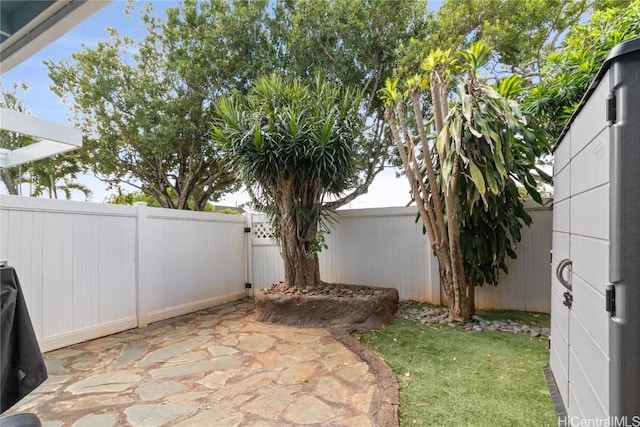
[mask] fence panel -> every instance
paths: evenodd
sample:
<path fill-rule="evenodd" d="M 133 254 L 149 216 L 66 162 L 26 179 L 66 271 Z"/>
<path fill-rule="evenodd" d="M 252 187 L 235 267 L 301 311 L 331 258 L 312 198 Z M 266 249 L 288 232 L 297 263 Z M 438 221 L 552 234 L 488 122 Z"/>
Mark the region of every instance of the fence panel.
<path fill-rule="evenodd" d="M 253 233 L 245 239 L 245 218 L 239 216 L 177 211 L 143 206 L 134 207 L 6 196 L 0 196 L 0 258 L 8 258 L 18 272 L 36 332 L 43 352 L 243 297 L 246 293 L 243 284 L 250 281 L 255 289 L 263 288 L 283 279 L 283 263 L 263 215 L 253 215 L 246 219 Z M 329 249 L 320 254 L 321 275 L 326 281 L 398 288 L 401 298 L 436 303 L 441 302 L 437 263 L 419 223 L 415 222 L 415 207 L 339 211 L 331 231 L 326 237 Z M 551 247 L 551 210 L 529 209 L 534 222 L 531 228 L 523 228 L 523 239 L 517 250 L 518 260 L 508 262 L 510 274 L 502 276 L 498 288 L 486 287 L 477 290 L 477 307 L 549 312 L 549 251 Z"/>
<path fill-rule="evenodd" d="M 257 214 L 253 214 L 249 223 L 251 226 L 251 237 L 252 251 L 251 256 L 252 274 L 249 278 L 254 290 L 268 287 L 272 284 L 283 280 L 284 276 L 284 267 L 280 252 L 272 233 L 270 225 L 268 223 L 265 215 Z"/>
<path fill-rule="evenodd" d="M 136 220 L 135 208 L 126 206 L 103 205 L 44 199 L 25 198 L 16 196 L 0 196 L 0 258 L 7 258 L 18 273 L 35 331 L 43 352 L 128 329 L 136 326 L 135 230 Z"/>
<path fill-rule="evenodd" d="M 7 196 L 0 196 L 0 258 L 7 258 L 18 273 L 41 349 L 47 351 L 201 309 L 245 296 L 246 243 L 244 237 L 244 218 L 240 216 L 179 211 L 141 206 L 135 207 Z"/>
<path fill-rule="evenodd" d="M 420 223 L 415 221 L 417 211 L 415 207 L 374 209 L 342 210 L 336 213 L 336 220 L 326 238 L 329 248 L 319 255 L 321 276 L 327 282 L 346 283 L 397 288 L 401 298 L 437 304 L 444 302 L 440 292 L 438 265 Z M 529 206 L 528 211 L 534 220 L 532 226 L 523 228 L 521 241 L 517 249 L 518 259 L 507 261 L 510 274 L 501 276 L 499 286 L 477 288 L 476 295 L 477 308 L 508 309 L 550 312 L 549 279 L 550 275 L 549 254 L 551 247 L 551 213 L 549 209 Z M 284 268 L 275 242 L 271 240 L 264 216 L 253 216 L 253 267 L 252 282 L 255 289 L 264 288 L 283 279 Z"/>
<path fill-rule="evenodd" d="M 191 312 L 225 302 L 241 298 L 247 294 L 244 288 L 245 281 L 246 249 L 244 235 L 244 216 L 181 211 L 138 206 L 139 242 L 139 324 L 141 325 Z"/>
<path fill-rule="evenodd" d="M 337 282 L 382 287 L 394 287 L 398 289 L 401 298 L 425 301 L 440 301 L 440 292 L 437 265 L 432 260 L 430 246 L 427 239 L 421 233 L 421 224 L 415 222 L 416 210 L 411 208 L 385 208 L 381 209 L 346 210 L 336 212 L 335 218 L 338 222 L 334 223 L 330 232 L 326 237 L 328 249 L 320 253 L 321 278 L 329 282 Z"/>
<path fill-rule="evenodd" d="M 507 265 L 509 270 L 509 274 L 501 273 L 498 287 L 486 286 L 476 289 L 476 307 L 481 308 L 505 309 L 543 312 L 549 313 L 551 309 L 550 305 L 551 291 L 550 279 L 551 275 L 550 254 L 552 243 L 552 212 L 549 208 L 529 207 L 527 211 L 532 218 L 533 222 L 530 227 L 522 227 L 522 239 L 516 250 L 517 260 L 508 259 Z"/>

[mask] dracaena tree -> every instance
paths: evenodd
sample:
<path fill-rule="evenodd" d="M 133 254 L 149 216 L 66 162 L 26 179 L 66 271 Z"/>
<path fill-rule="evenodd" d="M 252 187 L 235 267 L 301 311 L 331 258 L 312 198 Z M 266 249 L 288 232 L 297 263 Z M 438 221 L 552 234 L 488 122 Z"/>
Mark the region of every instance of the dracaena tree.
<path fill-rule="evenodd" d="M 359 138 L 362 125 L 359 109 L 363 98 L 362 92 L 352 87 L 335 84 L 317 76 L 312 83 L 273 75 L 256 80 L 245 97 L 221 99 L 217 105 L 218 119 L 213 127 L 216 138 L 226 146 L 234 168 L 254 194 L 260 209 L 268 213 L 279 242 L 285 269 L 285 283 L 291 287 L 301 288 L 316 287 L 321 284 L 317 253 L 323 246 L 322 230 L 323 205 L 328 195 L 337 195 L 346 190 L 355 178 L 354 143 Z"/>
<path fill-rule="evenodd" d="M 439 50 L 432 52 L 423 64 L 422 72 L 405 82 L 406 91 L 399 90 L 398 80 L 388 81 L 381 95 L 387 103 L 387 119 L 426 232 L 439 265 L 441 281 L 449 307 L 450 319 L 467 321 L 474 312 L 474 288 L 478 283 L 496 281 L 499 269 L 506 269 L 505 255 L 514 255 L 513 246 L 520 239 L 520 228 L 531 221 L 519 196 L 518 188 L 524 188 L 536 201 L 542 201 L 537 189 L 535 176 L 549 178 L 536 165 L 536 158 L 546 150 L 546 141 L 529 126 L 516 101 L 510 99 L 518 85 L 517 78 L 508 79 L 497 88 L 487 84 L 478 77 L 478 71 L 485 63 L 491 52 L 483 43 L 476 43 L 466 50 L 455 53 Z"/>

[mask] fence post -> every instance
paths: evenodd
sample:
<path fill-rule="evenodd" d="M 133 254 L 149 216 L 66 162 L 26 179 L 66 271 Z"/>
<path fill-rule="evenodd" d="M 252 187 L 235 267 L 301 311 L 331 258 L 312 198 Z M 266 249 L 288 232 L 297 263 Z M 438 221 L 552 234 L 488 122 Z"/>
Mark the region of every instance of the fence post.
<path fill-rule="evenodd" d="M 145 270 L 149 264 L 147 258 L 148 251 L 146 247 L 148 240 L 146 225 L 147 221 L 147 206 L 146 202 L 133 202 L 136 209 L 136 289 L 136 312 L 138 328 L 148 326 L 148 282 L 146 279 L 147 275 Z"/>
<path fill-rule="evenodd" d="M 245 227 L 246 257 L 246 261 L 245 284 L 252 287 L 247 288 L 247 295 L 252 298 L 254 294 L 253 285 L 253 220 L 252 222 L 253 214 L 248 212 L 245 216 Z"/>

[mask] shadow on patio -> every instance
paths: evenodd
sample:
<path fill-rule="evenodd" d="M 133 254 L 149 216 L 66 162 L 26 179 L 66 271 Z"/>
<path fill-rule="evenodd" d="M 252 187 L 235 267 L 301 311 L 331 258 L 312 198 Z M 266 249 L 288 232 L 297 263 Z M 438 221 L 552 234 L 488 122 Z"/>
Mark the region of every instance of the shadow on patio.
<path fill-rule="evenodd" d="M 372 425 L 375 402 L 380 400 L 375 376 L 368 364 L 338 341 L 326 329 L 308 329 L 256 323 L 251 298 L 156 323 L 141 329 L 135 329 L 44 354 L 50 379 L 4 415 L 19 412 L 32 412 L 38 415 L 45 426 L 217 426 L 363 426 Z"/>

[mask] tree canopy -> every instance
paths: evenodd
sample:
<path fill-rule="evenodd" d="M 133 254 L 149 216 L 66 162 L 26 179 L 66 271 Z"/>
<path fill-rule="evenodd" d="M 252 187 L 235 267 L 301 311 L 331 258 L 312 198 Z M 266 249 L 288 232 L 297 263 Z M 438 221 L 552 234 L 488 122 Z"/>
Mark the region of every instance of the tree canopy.
<path fill-rule="evenodd" d="M 301 288 L 319 286 L 320 282 L 317 252 L 321 249 L 323 240 L 319 228 L 325 198 L 331 194 L 339 194 L 350 186 L 355 165 L 353 153 L 354 141 L 361 137 L 362 119 L 358 112 L 362 105 L 362 92 L 353 87 L 332 83 L 318 75 L 312 84 L 299 79 L 273 75 L 256 80 L 246 96 L 220 100 L 217 105 L 218 118 L 215 128 L 216 139 L 227 147 L 235 171 L 239 173 L 256 196 L 262 210 L 268 213 L 280 244 L 285 266 L 285 282 L 290 286 Z"/>
<path fill-rule="evenodd" d="M 591 82 L 612 48 L 622 42 L 640 36 L 640 1 L 636 0 L 631 2 L 613 2 L 613 7 L 604 7 L 595 11 L 588 22 L 576 25 L 567 34 L 560 49 L 552 52 L 546 57 L 541 79 L 530 91 L 525 101 L 527 109 L 540 123 L 542 128 L 546 130 L 548 137 L 552 139 L 557 138 L 579 103 Z"/>
<path fill-rule="evenodd" d="M 317 72 L 332 81 L 355 86 L 364 91 L 367 101 L 356 114 L 369 119 L 363 122 L 361 132 L 365 137 L 354 142 L 353 153 L 356 164 L 349 187 L 341 199 L 329 202 L 327 208 L 336 208 L 365 192 L 375 176 L 382 170 L 390 153 L 390 140 L 385 137 L 381 106 L 375 93 L 392 71 L 396 56 L 394 47 L 418 33 L 422 27 L 426 0 L 407 0 L 400 9 L 393 2 L 362 0 L 235 1 L 215 0 L 204 2 L 187 0 L 168 10 L 165 20 L 156 16 L 149 5 L 139 11 L 147 33 L 141 41 L 134 41 L 111 30 L 111 38 L 94 48 L 75 53 L 71 59 L 58 64 L 48 63 L 54 91 L 71 105 L 75 113 L 74 121 L 87 132 L 86 159 L 97 175 L 113 186 L 124 181 L 152 196 L 164 207 L 188 208 L 190 199 L 197 210 L 210 200 L 236 187 L 216 144 L 210 137 L 211 108 L 218 98 L 237 92 L 245 93 L 259 77 L 274 73 L 311 80 Z M 171 191 L 178 196 L 176 203 L 170 199 Z M 132 3 L 130 13 L 136 12 L 136 5 Z"/>
<path fill-rule="evenodd" d="M 147 35 L 138 43 L 111 30 L 111 40 L 99 43 L 95 49 L 86 48 L 73 54 L 71 60 L 48 64 L 50 76 L 54 82 L 53 91 L 71 104 L 74 114 L 74 123 L 85 132 L 84 159 L 97 175 L 113 187 L 125 182 L 152 196 L 162 207 L 202 210 L 208 201 L 236 188 L 236 179 L 229 171 L 219 149 L 212 141 L 210 135 L 211 101 L 202 88 L 207 82 L 198 81 L 195 73 L 185 77 L 184 61 L 190 61 L 191 51 L 176 49 L 176 34 L 191 29 L 188 20 L 156 20 L 148 10 L 141 15 L 147 29 Z"/>
<path fill-rule="evenodd" d="M 454 51 L 467 48 L 478 40 L 494 47 L 482 71 L 483 77 L 498 80 L 516 73 L 523 78 L 538 78 L 542 63 L 547 54 L 557 48 L 558 42 L 565 31 L 580 20 L 598 2 L 587 0 L 445 0 L 437 10 L 429 15 L 427 22 L 428 29 L 421 38 L 415 38 L 401 47 L 399 74 L 409 77 L 418 70 L 421 64 L 432 50 L 441 49 L 450 49 Z"/>

